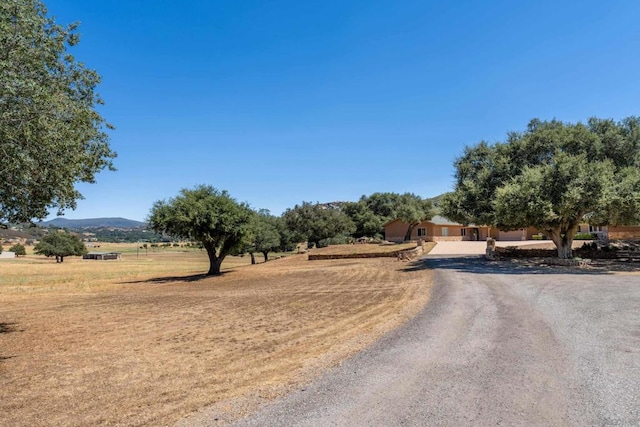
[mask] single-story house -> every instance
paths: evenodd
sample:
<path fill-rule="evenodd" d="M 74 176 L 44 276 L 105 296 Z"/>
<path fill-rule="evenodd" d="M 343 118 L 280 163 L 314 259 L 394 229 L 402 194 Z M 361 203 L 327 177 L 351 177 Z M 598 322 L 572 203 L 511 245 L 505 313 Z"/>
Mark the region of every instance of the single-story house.
<path fill-rule="evenodd" d="M 640 240 L 640 226 L 605 226 L 608 239 L 617 240 Z"/>
<path fill-rule="evenodd" d="M 83 254 L 83 259 L 100 260 L 120 260 L 121 258 L 121 253 L 119 252 L 90 252 L 84 255 Z"/>
<path fill-rule="evenodd" d="M 451 221 L 444 217 L 437 215 L 430 219 L 421 222 L 413 228 L 410 240 L 439 241 L 461 241 L 486 240 L 489 236 L 497 240 L 508 241 L 519 241 L 532 239 L 534 234 L 538 234 L 538 230 L 533 227 L 511 231 L 504 231 L 486 226 L 466 225 L 461 224 Z M 409 225 L 401 220 L 397 219 L 384 224 L 385 236 L 385 240 L 393 242 L 403 242 Z"/>
<path fill-rule="evenodd" d="M 578 228 L 578 233 L 592 233 L 603 239 L 620 240 L 640 240 L 640 225 L 626 226 L 598 226 L 585 224 L 581 224 Z"/>
<path fill-rule="evenodd" d="M 432 218 L 421 222 L 413 228 L 410 240 L 439 241 L 457 241 L 486 240 L 488 236 L 500 241 L 515 241 L 532 240 L 534 235 L 544 234 L 534 227 L 529 227 L 511 231 L 505 231 L 486 226 L 464 225 L 451 221 L 444 217 L 437 215 Z M 620 240 L 640 240 L 640 225 L 634 226 L 598 226 L 586 224 L 581 224 L 578 228 L 578 233 L 592 233 L 603 239 Z M 397 219 L 384 224 L 385 239 L 394 242 L 403 242 L 408 228 L 408 224 Z"/>

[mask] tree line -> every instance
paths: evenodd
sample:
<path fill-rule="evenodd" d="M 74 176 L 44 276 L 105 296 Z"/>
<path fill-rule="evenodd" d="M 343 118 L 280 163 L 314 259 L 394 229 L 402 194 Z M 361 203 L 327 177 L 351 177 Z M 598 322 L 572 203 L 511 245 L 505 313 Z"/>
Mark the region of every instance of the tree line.
<path fill-rule="evenodd" d="M 208 255 L 210 263 L 208 275 L 219 274 L 221 265 L 226 256 L 249 253 L 255 263 L 254 253 L 261 253 L 268 262 L 268 252 L 292 250 L 299 242 L 307 242 L 311 245 L 321 246 L 331 240 L 338 241 L 366 236 L 381 238 L 383 234 L 383 224 L 398 217 L 409 224 L 408 236 L 416 224 L 432 216 L 431 203 L 413 194 L 377 193 L 370 196 L 363 196 L 358 202 L 346 203 L 339 209 L 316 203 L 305 202 L 288 209 L 280 216 L 271 215 L 268 210 L 252 210 L 248 204 L 236 201 L 228 192 L 206 185 L 201 185 L 191 189 L 184 189 L 175 197 L 154 203 L 148 219 L 149 226 L 153 231 L 175 237 L 193 240 L 201 243 Z"/>

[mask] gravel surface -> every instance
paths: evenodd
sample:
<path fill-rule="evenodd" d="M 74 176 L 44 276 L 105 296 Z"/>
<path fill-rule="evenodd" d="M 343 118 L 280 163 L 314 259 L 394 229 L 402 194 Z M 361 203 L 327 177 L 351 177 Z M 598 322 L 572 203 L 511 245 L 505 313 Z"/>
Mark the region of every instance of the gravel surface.
<path fill-rule="evenodd" d="M 620 274 L 489 262 L 477 257 L 453 258 L 431 257 L 417 263 L 415 269 L 436 268 L 436 279 L 430 302 L 417 317 L 311 384 L 264 408 L 256 414 L 235 424 L 239 426 L 346 426 L 403 425 L 639 425 L 640 419 L 640 275 Z"/>

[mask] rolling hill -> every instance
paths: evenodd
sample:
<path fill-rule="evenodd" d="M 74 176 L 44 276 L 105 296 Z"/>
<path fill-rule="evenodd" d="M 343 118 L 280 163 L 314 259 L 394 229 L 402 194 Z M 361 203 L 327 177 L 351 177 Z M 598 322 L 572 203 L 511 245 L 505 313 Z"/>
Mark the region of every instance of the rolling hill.
<path fill-rule="evenodd" d="M 76 219 L 56 218 L 52 220 L 38 223 L 39 226 L 46 227 L 51 226 L 63 228 L 76 229 L 101 228 L 137 229 L 146 227 L 146 223 L 142 222 L 118 217 L 119 218 L 102 218 L 80 219 Z"/>

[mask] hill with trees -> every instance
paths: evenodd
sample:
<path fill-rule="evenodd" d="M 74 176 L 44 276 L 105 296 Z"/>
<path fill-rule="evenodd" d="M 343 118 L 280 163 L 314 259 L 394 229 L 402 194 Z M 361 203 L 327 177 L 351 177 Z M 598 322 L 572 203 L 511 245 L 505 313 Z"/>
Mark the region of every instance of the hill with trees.
<path fill-rule="evenodd" d="M 135 229 L 144 228 L 148 225 L 143 222 L 118 217 L 113 218 L 100 218 L 78 219 L 57 218 L 47 221 L 39 222 L 38 225 L 45 227 L 49 227 L 51 226 L 59 228 L 77 229 L 98 228 L 108 228 Z"/>

